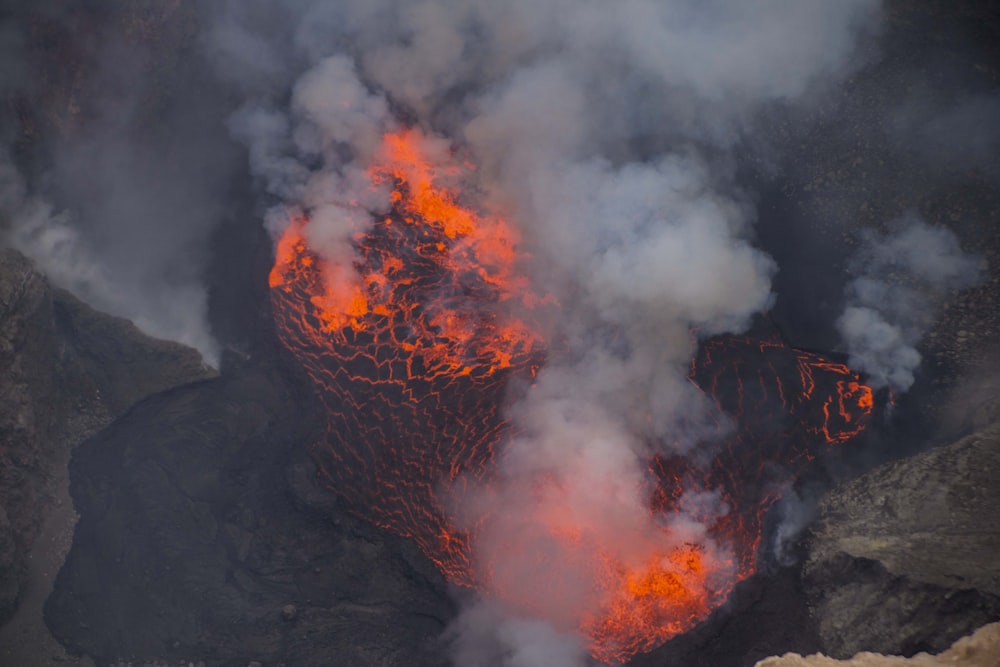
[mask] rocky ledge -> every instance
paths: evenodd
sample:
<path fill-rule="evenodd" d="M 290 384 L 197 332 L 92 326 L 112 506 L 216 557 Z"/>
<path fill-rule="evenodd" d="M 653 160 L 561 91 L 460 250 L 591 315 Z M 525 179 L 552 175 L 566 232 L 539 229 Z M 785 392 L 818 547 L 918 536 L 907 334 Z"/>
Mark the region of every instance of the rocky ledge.
<path fill-rule="evenodd" d="M 769 658 L 757 663 L 756 667 L 995 667 L 1000 664 L 1000 623 L 994 623 L 980 629 L 970 636 L 960 639 L 948 650 L 937 655 L 922 653 L 909 658 L 864 652 L 844 661 L 833 659 L 819 654 L 806 657 L 795 654 Z"/>
<path fill-rule="evenodd" d="M 978 627 L 1000 618 L 1000 485 L 995 484 L 1000 471 L 1000 422 L 949 445 L 931 450 L 912 458 L 890 463 L 833 490 L 822 502 L 819 519 L 810 536 L 810 553 L 804 568 L 805 588 L 825 653 L 844 659 L 860 651 L 907 655 L 921 651 L 938 652 Z"/>
<path fill-rule="evenodd" d="M 12 250 L 0 248 L 0 626 L 12 616 L 24 594 L 29 554 L 53 503 L 59 484 L 65 484 L 65 465 L 73 446 L 116 418 L 144 396 L 214 374 L 195 351 L 178 344 L 148 338 L 128 321 L 99 313 L 62 290 L 52 288 L 25 257 Z"/>

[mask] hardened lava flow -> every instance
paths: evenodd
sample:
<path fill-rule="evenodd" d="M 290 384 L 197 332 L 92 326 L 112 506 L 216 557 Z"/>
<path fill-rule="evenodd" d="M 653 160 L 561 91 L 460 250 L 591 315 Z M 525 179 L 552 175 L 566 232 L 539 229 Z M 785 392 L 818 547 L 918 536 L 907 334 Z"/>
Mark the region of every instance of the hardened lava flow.
<path fill-rule="evenodd" d="M 488 483 L 490 467 L 509 432 L 499 408 L 505 386 L 515 376 L 529 382 L 545 359 L 545 342 L 530 319 L 537 308 L 559 308 L 552 299 L 537 295 L 518 269 L 523 258 L 516 229 L 500 218 L 484 216 L 462 205 L 458 191 L 448 186 L 465 167 L 431 161 L 418 131 L 387 134 L 369 173 L 373 185 L 391 187 L 392 210 L 353 235 L 353 266 L 334 265 L 309 247 L 309 217 L 293 219 L 278 242 L 270 283 L 278 334 L 314 382 L 327 411 L 327 437 L 313 446 L 321 481 L 360 516 L 415 542 L 452 582 L 502 595 L 490 581 L 489 566 L 477 566 L 472 556 L 475 536 L 455 528 L 438 499 L 455 495 L 469 480 Z M 752 573 L 763 513 L 776 496 L 779 481 L 770 471 L 777 465 L 786 470 L 822 446 L 846 442 L 862 431 L 872 410 L 872 391 L 844 366 L 776 341 L 725 337 L 704 341 L 691 369 L 691 379 L 740 425 L 708 464 L 661 457 L 648 462 L 653 482 L 649 512 L 670 512 L 687 488 L 713 489 L 732 510 L 709 527 L 712 539 L 733 554 L 733 561 L 721 562 L 699 544 L 683 544 L 642 564 L 625 564 L 608 553 L 593 584 L 602 597 L 601 612 L 581 619 L 578 630 L 588 640 L 593 657 L 608 662 L 622 661 L 694 626 L 724 600 L 736 582 Z M 550 533 L 571 543 L 578 537 L 555 526 Z"/>

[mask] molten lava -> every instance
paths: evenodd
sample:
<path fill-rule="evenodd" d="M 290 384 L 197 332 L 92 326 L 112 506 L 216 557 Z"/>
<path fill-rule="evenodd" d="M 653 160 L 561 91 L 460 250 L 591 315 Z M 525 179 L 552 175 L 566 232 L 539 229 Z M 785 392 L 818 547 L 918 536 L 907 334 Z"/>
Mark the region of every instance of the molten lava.
<path fill-rule="evenodd" d="M 321 479 L 354 513 L 415 542 L 451 581 L 502 597 L 506 590 L 496 569 L 473 558 L 475 537 L 456 528 L 438 499 L 459 496 L 464 483 L 489 483 L 491 465 L 508 434 L 499 409 L 504 388 L 514 376 L 529 381 L 544 360 L 545 344 L 531 320 L 534 308 L 555 307 L 551 298 L 538 297 L 518 269 L 525 256 L 515 229 L 502 219 L 483 215 L 464 205 L 457 189 L 445 184 L 461 180 L 461 169 L 430 159 L 429 140 L 415 130 L 387 135 L 369 173 L 373 186 L 390 188 L 392 211 L 376 214 L 350 238 L 354 261 L 335 264 L 310 248 L 310 217 L 293 219 L 278 243 L 270 284 L 278 333 L 318 388 L 327 413 L 328 435 L 312 449 Z M 710 537 L 732 557 L 704 545 L 682 542 L 637 561 L 610 545 L 591 545 L 598 558 L 587 565 L 600 612 L 576 619 L 576 630 L 589 639 L 592 654 L 601 661 L 621 661 L 692 627 L 723 601 L 736 581 L 752 573 L 763 513 L 788 475 L 773 475 L 770 467 L 809 458 L 817 443 L 841 444 L 861 431 L 872 408 L 872 393 L 847 367 L 776 342 L 726 338 L 705 341 L 692 368 L 692 379 L 741 427 L 710 462 L 697 465 L 682 458 L 651 460 L 650 517 L 673 510 L 687 489 L 708 489 L 719 493 L 733 511 L 710 526 Z M 567 551 L 593 538 L 555 513 L 542 517 L 543 529 Z"/>
<path fill-rule="evenodd" d="M 753 574 L 755 556 L 760 542 L 763 515 L 778 496 L 783 486 L 793 479 L 796 467 L 814 459 L 821 447 L 845 443 L 864 431 L 874 406 L 872 389 L 844 364 L 833 362 L 821 355 L 791 348 L 776 336 L 765 339 L 725 336 L 703 341 L 692 364 L 690 376 L 717 405 L 721 413 L 735 418 L 738 428 L 731 432 L 729 424 L 719 424 L 722 444 L 708 463 L 699 465 L 689 459 L 656 457 L 650 469 L 659 481 L 654 495 L 654 507 L 663 512 L 675 506 L 684 490 L 698 485 L 720 491 L 730 506 L 730 512 L 710 527 L 709 534 L 735 554 L 738 580 Z"/>
<path fill-rule="evenodd" d="M 314 447 L 322 478 L 354 511 L 391 530 L 415 540 L 452 581 L 471 586 L 475 581 L 468 555 L 468 537 L 450 527 L 434 498 L 466 473 L 484 474 L 504 426 L 496 411 L 504 385 L 512 374 L 531 370 L 541 362 L 542 342 L 527 324 L 509 315 L 516 301 L 527 310 L 543 301 L 528 291 L 527 282 L 516 275 L 518 234 L 501 219 L 483 217 L 459 205 L 456 194 L 436 184 L 449 173 L 428 161 L 423 152 L 424 137 L 413 131 L 386 135 L 382 152 L 369 171 L 373 184 L 391 183 L 393 210 L 354 234 L 354 266 L 331 265 L 307 246 L 308 218 L 293 220 L 279 241 L 270 280 L 275 316 L 282 341 L 295 354 L 319 389 L 328 412 L 329 440 Z"/>

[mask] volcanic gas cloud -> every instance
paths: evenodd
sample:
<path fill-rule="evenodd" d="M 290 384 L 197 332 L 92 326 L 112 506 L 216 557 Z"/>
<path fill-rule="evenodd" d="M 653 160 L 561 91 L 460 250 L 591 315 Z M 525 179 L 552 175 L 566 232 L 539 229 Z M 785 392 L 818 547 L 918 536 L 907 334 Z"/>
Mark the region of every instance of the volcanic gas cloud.
<path fill-rule="evenodd" d="M 350 232 L 350 253 L 336 263 L 311 247 L 324 241 L 308 210 L 290 219 L 278 242 L 270 282 L 279 335 L 316 384 L 328 412 L 328 436 L 313 446 L 321 480 L 357 514 L 416 542 L 453 583 L 477 589 L 512 614 L 544 618 L 559 632 L 579 634 L 595 659 L 618 662 L 692 627 L 725 599 L 735 583 L 753 572 L 762 516 L 796 461 L 813 456 L 820 445 L 844 443 L 862 430 L 872 409 L 872 391 L 844 366 L 788 347 L 779 340 L 718 336 L 705 340 L 691 360 L 687 381 L 705 400 L 713 419 L 687 428 L 705 448 L 663 441 L 655 431 L 630 430 L 613 412 L 615 408 L 566 391 L 567 366 L 578 353 L 571 333 L 550 325 L 567 305 L 539 291 L 524 277 L 532 259 L 514 224 L 477 208 L 476 190 L 463 190 L 473 174 L 471 166 L 416 129 L 385 133 L 368 163 L 366 188 L 383 191 L 384 210 L 365 209 L 357 200 L 341 202 Z M 623 358 L 630 354 L 626 331 L 598 331 Z"/>
<path fill-rule="evenodd" d="M 859 433 L 872 409 L 871 391 L 845 366 L 791 348 L 753 324 L 771 305 L 775 262 L 754 243 L 755 207 L 738 174 L 746 156 L 768 165 L 767 138 L 756 129 L 800 121 L 798 102 L 813 111 L 853 67 L 857 39 L 878 24 L 878 0 L 712 3 L 677 0 L 598 2 L 458 0 L 258 2 L 220 8 L 216 63 L 247 99 L 229 123 L 266 192 L 266 223 L 279 242 L 270 287 L 280 336 L 316 383 L 329 417 L 328 435 L 313 448 L 323 482 L 359 515 L 415 541 L 451 581 L 478 591 L 482 602 L 464 606 L 449 634 L 457 664 L 524 666 L 622 660 L 696 624 L 753 570 L 763 512 L 800 462 Z"/>

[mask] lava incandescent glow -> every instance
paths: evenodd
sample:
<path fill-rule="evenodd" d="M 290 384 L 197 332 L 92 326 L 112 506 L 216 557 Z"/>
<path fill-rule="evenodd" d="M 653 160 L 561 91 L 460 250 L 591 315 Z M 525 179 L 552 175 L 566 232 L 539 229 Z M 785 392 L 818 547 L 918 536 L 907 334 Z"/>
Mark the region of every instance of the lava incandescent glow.
<path fill-rule="evenodd" d="M 499 218 L 484 216 L 462 205 L 458 190 L 443 184 L 460 181 L 462 169 L 431 158 L 430 141 L 415 130 L 388 135 L 368 172 L 374 187 L 389 187 L 392 208 L 352 236 L 353 262 L 331 263 L 309 247 L 311 218 L 293 219 L 279 241 L 269 281 L 278 333 L 316 385 L 327 414 L 327 437 L 312 448 L 320 480 L 357 515 L 414 541 L 453 583 L 477 588 L 514 607 L 532 612 L 533 600 L 520 600 L 493 562 L 483 562 L 475 535 L 457 530 L 438 499 L 461 497 L 464 484 L 490 485 L 490 470 L 509 431 L 499 411 L 505 385 L 515 376 L 529 382 L 544 359 L 545 343 L 530 319 L 537 307 L 557 308 L 552 298 L 539 298 L 518 269 L 524 257 L 516 230 Z M 740 429 L 711 461 L 699 464 L 684 459 L 658 458 L 649 462 L 651 488 L 638 491 L 649 497 L 650 518 L 671 512 L 690 488 L 717 491 L 732 510 L 708 528 L 713 546 L 674 540 L 672 548 L 624 554 L 617 544 L 594 544 L 599 537 L 552 508 L 537 517 L 541 532 L 561 545 L 556 553 L 588 559 L 583 570 L 592 577 L 581 594 L 598 600 L 596 612 L 569 619 L 599 661 L 622 661 L 694 626 L 725 600 L 735 582 L 751 574 L 761 531 L 761 517 L 785 479 L 773 477 L 771 463 L 787 466 L 808 457 L 817 444 L 845 442 L 861 431 L 872 408 L 872 392 L 846 367 L 773 341 L 719 338 L 704 342 L 690 377 L 728 414 L 739 418 Z M 540 584 L 559 575 L 561 563 L 539 562 Z M 498 564 L 519 544 L 499 545 L 491 555 Z"/>

